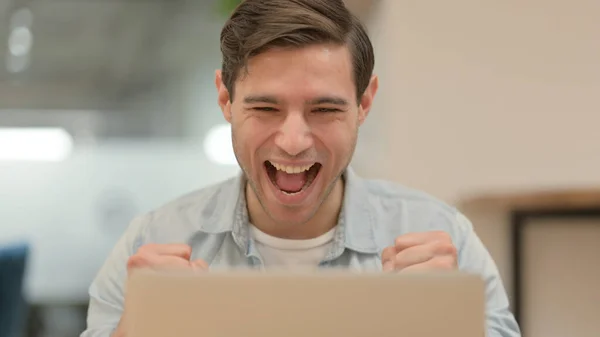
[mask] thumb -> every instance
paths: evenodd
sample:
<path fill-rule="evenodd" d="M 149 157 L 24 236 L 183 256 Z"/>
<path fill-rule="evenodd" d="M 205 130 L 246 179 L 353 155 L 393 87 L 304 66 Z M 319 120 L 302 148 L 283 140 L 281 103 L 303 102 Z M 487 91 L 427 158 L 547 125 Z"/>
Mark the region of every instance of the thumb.
<path fill-rule="evenodd" d="M 195 259 L 197 260 L 191 261 L 191 266 L 196 270 L 208 270 L 208 265 L 204 260 L 200 259 Z"/>

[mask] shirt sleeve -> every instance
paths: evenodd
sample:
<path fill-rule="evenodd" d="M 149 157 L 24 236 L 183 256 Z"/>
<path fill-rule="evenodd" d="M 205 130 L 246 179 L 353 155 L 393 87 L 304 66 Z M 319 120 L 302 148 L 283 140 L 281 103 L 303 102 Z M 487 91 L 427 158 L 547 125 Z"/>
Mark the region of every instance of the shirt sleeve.
<path fill-rule="evenodd" d="M 459 266 L 461 270 L 481 275 L 484 279 L 486 292 L 486 337 L 521 337 L 520 329 L 509 307 L 508 297 L 495 262 L 474 230 L 471 222 L 462 214 L 458 213 L 457 220 L 460 228 L 465 231 L 463 240 L 458 248 L 458 252 Z"/>
<path fill-rule="evenodd" d="M 89 294 L 90 298 L 87 317 L 87 328 L 79 337 L 110 337 L 119 323 L 123 311 L 124 301 L 124 293 L 127 276 L 127 261 L 141 245 L 142 232 L 145 224 L 145 219 L 140 217 L 133 220 L 129 227 L 119 240 L 111 252 L 92 283 L 89 289 Z"/>

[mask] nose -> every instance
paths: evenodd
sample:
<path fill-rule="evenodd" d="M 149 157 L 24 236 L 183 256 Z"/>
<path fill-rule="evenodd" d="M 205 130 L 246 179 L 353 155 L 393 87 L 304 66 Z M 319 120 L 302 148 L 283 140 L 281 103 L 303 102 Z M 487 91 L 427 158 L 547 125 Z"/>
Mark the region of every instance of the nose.
<path fill-rule="evenodd" d="M 313 146 L 313 140 L 310 128 L 303 113 L 288 113 L 283 122 L 275 139 L 275 144 L 289 155 L 294 156 L 298 155 L 307 150 Z"/>

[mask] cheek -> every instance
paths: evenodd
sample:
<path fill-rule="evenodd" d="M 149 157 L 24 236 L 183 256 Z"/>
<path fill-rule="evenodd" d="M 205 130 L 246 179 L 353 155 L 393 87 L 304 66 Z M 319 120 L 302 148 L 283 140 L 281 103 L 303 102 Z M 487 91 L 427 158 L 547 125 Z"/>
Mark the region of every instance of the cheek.
<path fill-rule="evenodd" d="M 232 126 L 235 138 L 236 151 L 238 151 L 238 156 L 242 157 L 246 163 L 247 166 L 253 164 L 249 162 L 255 158 L 256 153 L 260 151 L 261 146 L 265 143 L 269 136 L 267 130 L 263 127 L 261 127 L 261 123 L 254 120 L 249 119 L 238 125 L 234 123 Z"/>
<path fill-rule="evenodd" d="M 337 125 L 333 124 L 322 128 L 314 129 L 314 135 L 319 141 L 325 149 L 334 158 L 344 158 L 350 155 L 354 146 L 356 138 L 356 132 L 353 128 L 341 123 Z"/>

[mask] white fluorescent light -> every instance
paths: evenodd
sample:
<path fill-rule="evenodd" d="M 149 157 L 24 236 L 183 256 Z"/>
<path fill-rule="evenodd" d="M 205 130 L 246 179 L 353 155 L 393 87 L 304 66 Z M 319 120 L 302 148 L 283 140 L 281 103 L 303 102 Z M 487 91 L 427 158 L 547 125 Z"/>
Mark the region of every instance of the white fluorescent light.
<path fill-rule="evenodd" d="M 71 154 L 73 147 L 73 140 L 70 134 L 63 129 L 57 128 L 0 128 L 0 161 L 43 161 L 56 162 L 64 160 Z"/>
<path fill-rule="evenodd" d="M 33 43 L 33 37 L 31 31 L 28 27 L 15 27 L 11 32 L 9 38 L 9 50 L 12 55 L 19 57 L 29 54 Z"/>
<path fill-rule="evenodd" d="M 204 150 L 209 160 L 221 165 L 238 165 L 233 149 L 230 124 L 222 124 L 213 127 L 208 132 L 204 141 Z"/>

